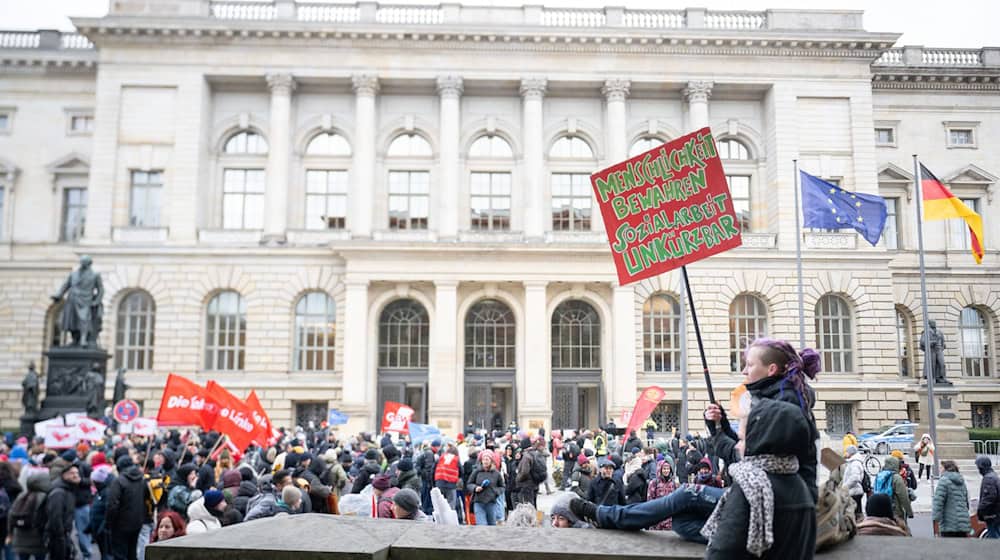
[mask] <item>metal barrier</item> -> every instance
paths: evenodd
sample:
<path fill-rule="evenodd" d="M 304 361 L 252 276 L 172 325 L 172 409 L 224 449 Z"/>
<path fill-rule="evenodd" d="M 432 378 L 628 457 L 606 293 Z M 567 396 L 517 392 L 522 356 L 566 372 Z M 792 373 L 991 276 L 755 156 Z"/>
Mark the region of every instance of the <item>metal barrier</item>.
<path fill-rule="evenodd" d="M 971 440 L 974 446 L 974 451 L 977 456 L 982 455 L 989 457 L 995 466 L 1000 460 L 1000 440 Z"/>

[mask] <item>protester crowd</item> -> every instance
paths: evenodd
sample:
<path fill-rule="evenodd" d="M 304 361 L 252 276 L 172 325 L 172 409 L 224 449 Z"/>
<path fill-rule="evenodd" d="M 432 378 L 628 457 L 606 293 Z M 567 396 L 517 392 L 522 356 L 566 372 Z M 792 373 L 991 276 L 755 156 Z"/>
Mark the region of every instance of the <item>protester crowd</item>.
<path fill-rule="evenodd" d="M 725 410 L 712 404 L 704 412 L 706 435 L 656 439 L 647 422 L 642 440 L 633 430 L 623 439 L 614 424 L 591 430 L 529 434 L 512 424 L 507 431 L 468 431 L 455 437 L 413 441 L 406 435 L 342 434 L 334 426 L 312 425 L 282 431 L 270 447 L 249 447 L 242 456 L 219 433 L 196 430 L 162 430 L 157 437 L 144 438 L 106 434 L 108 439 L 63 450 L 45 449 L 44 439 L 9 438 L 0 448 L 0 530 L 5 531 L 6 557 L 91 560 L 95 545 L 102 558 L 142 559 L 147 544 L 254 520 L 307 513 L 362 516 L 450 524 L 538 526 L 544 523 L 536 509 L 539 492 L 567 491 L 551 506 L 547 523 L 554 527 L 673 531 L 683 539 L 707 544 L 706 558 L 808 558 L 817 547 L 834 546 L 857 533 L 871 535 L 908 535 L 916 477 L 898 450 L 875 478 L 867 474 L 852 443 L 825 482 L 818 484 L 817 428 L 811 409 L 816 399 L 809 383 L 819 370 L 819 357 L 808 349 L 799 354 L 785 342 L 762 338 L 746 351 L 747 390 L 752 397 L 749 410 L 738 411 L 738 431 L 734 431 Z M 945 538 L 969 535 L 968 491 L 955 463 L 946 459 L 933 501 L 936 532 Z M 1000 537 L 1000 482 L 987 457 L 976 460 L 983 477 L 978 513 L 992 538 Z M 913 450 L 922 474 L 934 444 L 926 435 Z"/>

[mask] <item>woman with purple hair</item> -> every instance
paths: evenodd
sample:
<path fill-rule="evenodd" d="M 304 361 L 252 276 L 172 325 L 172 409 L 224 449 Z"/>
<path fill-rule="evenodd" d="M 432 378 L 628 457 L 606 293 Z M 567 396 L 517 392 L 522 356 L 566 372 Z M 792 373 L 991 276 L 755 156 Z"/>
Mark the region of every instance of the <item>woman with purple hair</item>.
<path fill-rule="evenodd" d="M 819 435 L 812 409 L 815 402 L 815 393 L 807 381 L 815 378 L 821 367 L 820 355 L 810 347 L 798 352 L 786 341 L 770 338 L 758 338 L 749 345 L 745 352 L 745 365 L 743 373 L 746 377 L 746 389 L 754 400 L 767 399 L 784 401 L 798 406 L 810 424 L 810 439 L 809 452 L 799 458 L 800 467 L 798 472 L 811 492 L 814 500 L 818 498 L 817 475 L 818 460 L 816 446 Z M 704 413 L 706 424 L 713 437 L 716 454 L 728 463 L 739 461 L 734 450 L 738 437 L 730 428 L 723 409 L 715 404 L 709 404 Z"/>

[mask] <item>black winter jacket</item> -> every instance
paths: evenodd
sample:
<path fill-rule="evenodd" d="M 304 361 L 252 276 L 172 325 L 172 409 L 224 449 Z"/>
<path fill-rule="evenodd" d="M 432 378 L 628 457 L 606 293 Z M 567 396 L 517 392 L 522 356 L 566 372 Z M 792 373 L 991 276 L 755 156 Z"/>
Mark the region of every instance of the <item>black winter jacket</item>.
<path fill-rule="evenodd" d="M 45 532 L 48 544 L 49 555 L 51 560 L 66 560 L 71 558 L 72 544 L 70 539 L 74 523 L 75 501 L 75 488 L 60 478 L 53 483 L 47 499 L 46 508 L 47 521 Z"/>
<path fill-rule="evenodd" d="M 993 470 L 988 457 L 981 457 L 976 460 L 977 468 L 983 477 L 981 482 L 980 491 L 980 498 L 977 511 L 977 515 L 981 521 L 991 520 L 995 520 L 1000 513 L 1000 478 L 997 473 Z"/>
<path fill-rule="evenodd" d="M 27 480 L 27 490 L 22 499 L 27 500 L 34 500 L 34 529 L 18 529 L 13 527 L 13 518 L 8 515 L 7 526 L 9 534 L 12 538 L 12 544 L 15 552 L 21 555 L 27 555 L 32 554 L 40 556 L 45 556 L 46 548 L 43 534 L 46 516 L 46 505 L 47 495 L 51 488 L 51 483 L 47 473 L 40 472 L 29 476 Z"/>
<path fill-rule="evenodd" d="M 477 503 L 486 504 L 490 504 L 496 500 L 503 488 L 503 482 L 500 473 L 494 469 L 489 471 L 479 469 L 474 473 L 473 478 L 467 490 L 473 496 L 473 500 Z M 483 487 L 482 491 L 476 492 L 477 487 Z"/>
<path fill-rule="evenodd" d="M 124 470 L 110 485 L 108 492 L 108 499 L 106 519 L 108 530 L 113 534 L 117 532 L 128 533 L 140 531 L 146 517 L 145 501 L 148 491 L 147 486 L 138 465 L 132 465 Z"/>
<path fill-rule="evenodd" d="M 629 504 L 641 503 L 646 501 L 648 482 L 647 476 L 644 470 L 641 469 L 634 472 L 629 476 L 629 480 L 625 489 L 626 503 Z"/>
<path fill-rule="evenodd" d="M 597 505 L 626 505 L 624 489 L 620 480 L 613 478 L 608 479 L 602 476 L 598 476 L 591 481 L 587 496 L 587 500 Z"/>
<path fill-rule="evenodd" d="M 234 500 L 234 505 L 241 515 L 245 517 L 247 512 L 247 505 L 250 499 L 251 498 L 259 493 L 256 485 L 251 481 L 241 481 L 241 482 Z"/>
<path fill-rule="evenodd" d="M 351 493 L 356 494 L 360 493 L 371 481 L 371 479 L 381 473 L 381 469 L 379 465 L 373 461 L 366 461 L 360 471 L 352 486 Z"/>
<path fill-rule="evenodd" d="M 77 467 L 81 478 L 81 483 L 74 489 L 75 507 L 83 507 L 91 504 L 93 500 L 92 485 L 91 479 L 92 469 L 91 465 L 85 461 L 79 461 L 75 463 Z"/>

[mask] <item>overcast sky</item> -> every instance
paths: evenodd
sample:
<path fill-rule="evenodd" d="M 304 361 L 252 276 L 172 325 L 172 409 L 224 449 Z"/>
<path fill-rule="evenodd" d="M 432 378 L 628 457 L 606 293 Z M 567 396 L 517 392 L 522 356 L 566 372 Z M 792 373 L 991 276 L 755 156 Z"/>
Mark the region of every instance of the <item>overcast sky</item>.
<path fill-rule="evenodd" d="M 813 8 L 865 10 L 864 28 L 871 31 L 904 33 L 896 45 L 919 45 L 939 47 L 965 47 L 1000 46 L 1000 0 L 952 0 L 945 2 L 926 0 L 816 0 L 809 2 L 798 0 L 692 0 L 688 1 L 648 0 L 528 0 L 516 1 L 494 0 L 481 0 L 461 3 L 479 5 L 489 4 L 503 5 L 542 4 L 553 7 L 598 7 L 606 5 L 624 5 L 636 8 L 679 8 L 698 6 L 711 9 L 760 10 L 771 8 L 799 8 L 806 6 Z M 103 16 L 107 11 L 109 0 L 0 0 L 0 29 L 38 29 L 42 28 L 73 29 L 68 16 Z M 389 0 L 393 4 L 437 4 L 440 0 Z"/>

